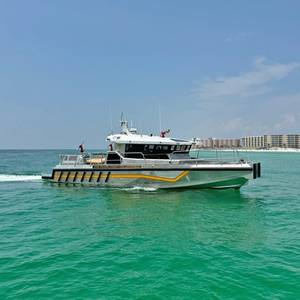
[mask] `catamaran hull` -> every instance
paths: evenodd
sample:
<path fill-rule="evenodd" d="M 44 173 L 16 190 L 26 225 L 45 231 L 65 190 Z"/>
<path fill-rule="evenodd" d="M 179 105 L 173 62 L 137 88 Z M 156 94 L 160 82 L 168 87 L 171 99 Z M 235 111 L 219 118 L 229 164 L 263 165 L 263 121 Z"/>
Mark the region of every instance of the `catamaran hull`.
<path fill-rule="evenodd" d="M 230 168 L 226 167 L 222 168 L 199 168 L 158 170 L 160 169 L 84 169 L 54 169 L 51 176 L 43 176 L 44 179 L 61 184 L 74 184 L 95 185 L 105 187 L 136 187 L 159 188 L 165 189 L 176 188 L 239 188 L 246 183 L 250 178 L 260 177 L 260 169 L 254 165 L 249 167 L 249 165 L 246 167 Z"/>

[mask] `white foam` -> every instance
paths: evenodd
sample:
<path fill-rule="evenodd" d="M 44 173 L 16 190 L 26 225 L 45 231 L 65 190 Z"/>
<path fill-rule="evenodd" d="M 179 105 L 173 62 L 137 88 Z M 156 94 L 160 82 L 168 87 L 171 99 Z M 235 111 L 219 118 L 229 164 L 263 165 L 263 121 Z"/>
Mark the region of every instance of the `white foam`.
<path fill-rule="evenodd" d="M 9 182 L 26 181 L 30 181 L 41 180 L 42 177 L 39 175 L 16 175 L 4 174 L 0 174 L 0 182 Z"/>
<path fill-rule="evenodd" d="M 127 188 L 123 188 L 124 190 L 129 191 L 148 191 L 150 192 L 157 191 L 158 188 L 150 187 L 146 187 L 134 186 L 136 187 Z"/>

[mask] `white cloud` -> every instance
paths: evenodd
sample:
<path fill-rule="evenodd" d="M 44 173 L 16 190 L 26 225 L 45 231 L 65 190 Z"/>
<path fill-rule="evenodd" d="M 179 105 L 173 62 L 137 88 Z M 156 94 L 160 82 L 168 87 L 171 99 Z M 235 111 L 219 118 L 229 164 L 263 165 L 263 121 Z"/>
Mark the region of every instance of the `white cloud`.
<path fill-rule="evenodd" d="M 282 116 L 279 122 L 275 123 L 274 128 L 276 130 L 282 131 L 283 130 L 290 129 L 294 129 L 295 125 L 296 125 L 299 130 L 300 118 L 300 113 L 290 113 Z"/>
<path fill-rule="evenodd" d="M 267 63 L 265 58 L 260 57 L 254 60 L 254 70 L 233 76 L 210 78 L 202 82 L 198 82 L 194 92 L 199 99 L 204 100 L 208 100 L 223 97 L 246 97 L 259 94 L 263 94 L 271 90 L 268 85 L 272 82 L 280 80 L 286 77 L 290 73 L 300 67 L 300 63 L 290 63 L 286 64 L 280 63 Z"/>
<path fill-rule="evenodd" d="M 243 120 L 239 117 L 231 119 L 230 119 L 220 125 L 222 125 L 222 129 L 225 131 L 234 131 L 239 129 L 240 130 L 243 126 Z"/>
<path fill-rule="evenodd" d="M 250 32 L 238 32 L 233 34 L 232 34 L 228 36 L 225 38 L 225 42 L 229 43 L 241 40 L 247 38 L 251 35 L 253 34 Z"/>

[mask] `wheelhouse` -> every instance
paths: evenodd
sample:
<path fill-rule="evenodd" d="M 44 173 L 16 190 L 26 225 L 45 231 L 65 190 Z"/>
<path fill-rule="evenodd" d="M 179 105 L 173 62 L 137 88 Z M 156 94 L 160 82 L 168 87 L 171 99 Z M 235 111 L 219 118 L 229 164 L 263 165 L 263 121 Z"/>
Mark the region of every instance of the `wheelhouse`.
<path fill-rule="evenodd" d="M 147 159 L 170 159 L 175 155 L 184 154 L 188 154 L 192 146 L 192 142 L 186 140 L 174 139 L 169 137 L 161 136 L 149 135 L 145 135 L 137 133 L 136 129 L 134 130 L 128 128 L 128 123 L 125 121 L 121 121 L 121 133 L 111 135 L 106 138 L 109 143 L 109 150 L 117 152 L 121 154 L 124 158 Z"/>
<path fill-rule="evenodd" d="M 170 158 L 170 154 L 174 153 L 175 152 L 189 152 L 191 145 L 176 145 L 156 144 L 125 144 L 125 149 L 124 156 L 130 158 L 136 158 L 157 159 L 166 159 Z"/>
<path fill-rule="evenodd" d="M 141 152 L 145 154 L 160 154 L 164 153 L 166 154 L 171 153 L 175 151 L 189 151 L 191 147 L 191 145 L 174 145 L 154 144 L 126 144 L 125 147 L 125 153 L 136 152 Z"/>

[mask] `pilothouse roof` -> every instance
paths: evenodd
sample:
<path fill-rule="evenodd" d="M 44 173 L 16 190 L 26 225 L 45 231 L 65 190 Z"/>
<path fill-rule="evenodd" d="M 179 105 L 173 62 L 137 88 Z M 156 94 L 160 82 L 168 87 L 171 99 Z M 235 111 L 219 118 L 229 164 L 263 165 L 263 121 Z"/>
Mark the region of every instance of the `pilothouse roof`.
<path fill-rule="evenodd" d="M 125 144 L 130 144 L 128 143 L 137 144 L 153 144 L 158 145 L 156 144 L 173 145 L 190 145 L 192 144 L 189 140 L 175 139 L 168 137 L 163 137 L 159 136 L 151 135 L 138 134 L 136 130 L 130 130 L 128 127 L 128 122 L 122 119 L 121 122 L 121 132 L 120 134 L 116 134 L 110 135 L 107 137 L 107 141 L 114 143 Z"/>
<path fill-rule="evenodd" d="M 186 140 L 173 139 L 168 137 L 153 136 L 149 135 L 137 134 L 126 134 L 122 134 L 109 135 L 106 139 L 110 142 L 113 142 L 123 144 L 133 143 L 134 144 L 155 144 L 174 145 L 191 145 L 191 142 Z"/>

